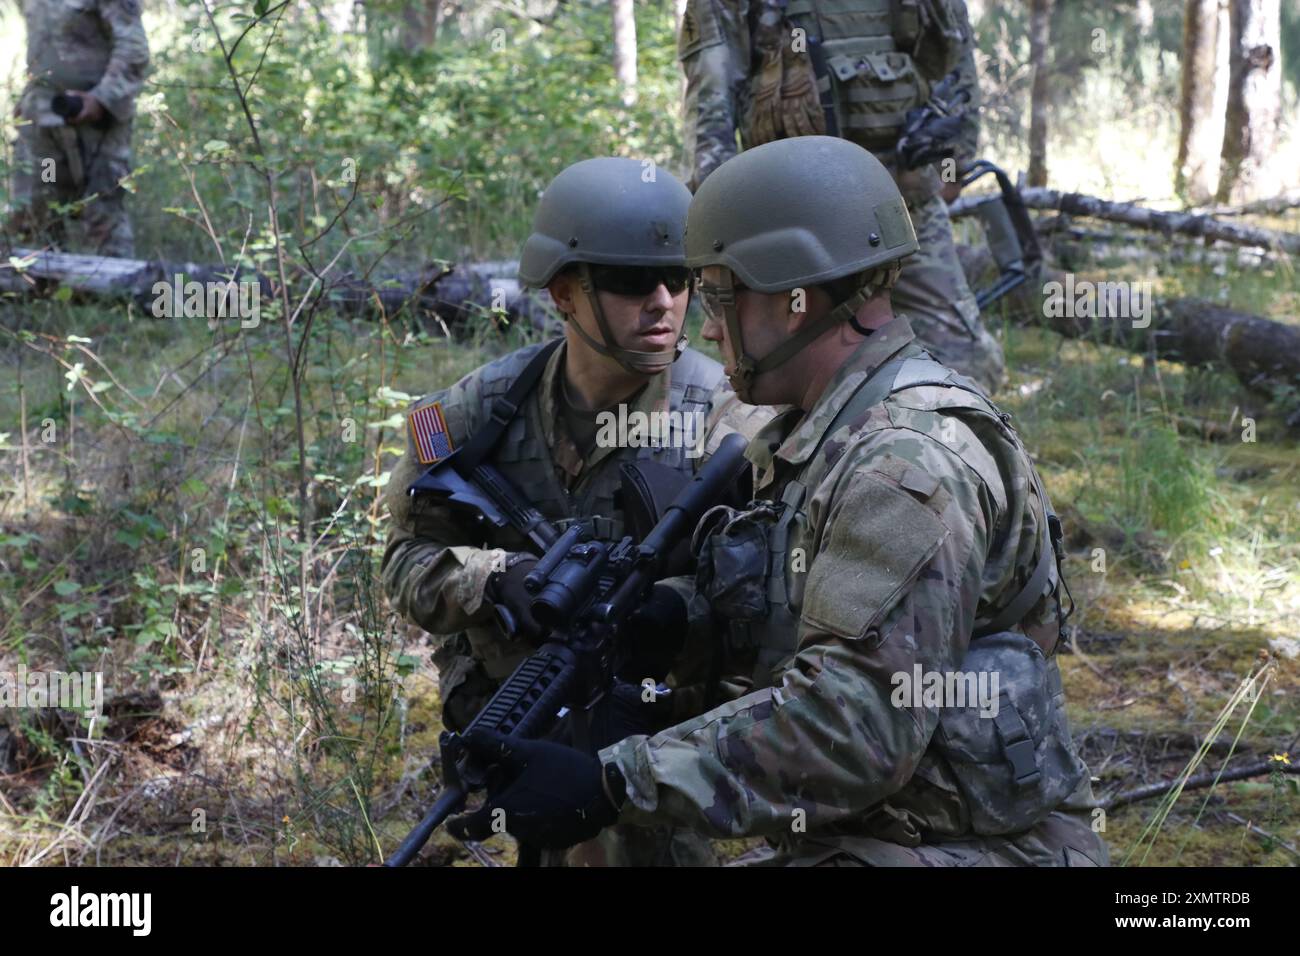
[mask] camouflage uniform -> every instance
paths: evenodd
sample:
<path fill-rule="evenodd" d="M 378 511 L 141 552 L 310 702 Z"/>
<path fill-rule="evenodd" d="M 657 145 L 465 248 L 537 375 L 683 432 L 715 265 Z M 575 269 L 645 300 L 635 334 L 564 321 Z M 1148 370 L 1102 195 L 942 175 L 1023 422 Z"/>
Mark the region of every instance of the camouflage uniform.
<path fill-rule="evenodd" d="M 970 640 L 1022 592 L 1048 546 L 1043 533 L 1044 500 L 1026 452 L 1005 417 L 969 381 L 928 359 L 900 315 L 871 335 L 839 370 L 809 414 L 793 408 L 776 416 L 750 443 L 759 497 L 749 511 L 707 515 L 697 535 L 705 535 L 694 615 L 706 605 L 728 621 L 729 685 L 744 695 L 652 737 L 634 736 L 602 750 L 601 763 L 615 763 L 628 783 L 620 823 L 674 822 L 720 837 L 766 835 L 776 863 L 898 865 L 1107 865 L 1107 847 L 1090 827 L 1091 779 L 1069 737 L 1054 649 L 1059 627 L 1055 570 L 1017 629 Z M 914 664 L 931 673 L 997 669 L 1005 678 L 997 719 L 978 719 L 973 710 L 893 701 L 895 674 L 913 674 Z"/>
<path fill-rule="evenodd" d="M 48 209 L 51 202 L 68 203 L 94 195 L 81 212 L 88 252 L 130 258 L 134 253 L 132 232 L 121 181 L 132 172 L 130 145 L 135 100 L 142 87 L 150 56 L 138 0 L 23 0 L 28 37 L 28 69 L 31 79 L 19 103 L 19 114 L 28 121 L 19 126 L 13 196 L 19 232 L 38 242 L 63 242 L 63 222 Z M 101 102 L 107 115 L 102 123 L 67 125 L 51 108 L 51 99 L 65 90 L 87 91 Z"/>
<path fill-rule="evenodd" d="M 757 5 L 749 0 L 689 0 L 679 37 L 679 57 L 686 75 L 685 138 L 691 189 L 695 189 L 720 164 L 738 152 L 737 135 L 745 149 L 759 144 L 750 127 L 761 56 L 749 21 L 759 22 Z M 923 343 L 939 360 L 974 378 L 992 393 L 1004 382 L 1005 370 L 1001 347 L 982 324 L 977 305 L 957 259 L 947 207 L 939 193 L 942 184 L 935 166 L 896 175 L 922 248 L 906 263 L 893 292 L 894 306 L 911 318 Z M 924 102 L 928 86 L 956 68 L 961 86 L 971 97 L 963 128 L 954 145 L 958 162 L 975 158 L 978 138 L 979 86 L 973 54 L 974 43 L 964 3 L 959 0 L 922 0 L 922 6 L 935 11 L 929 26 L 920 33 L 913 64 L 922 81 L 913 85 L 915 102 L 903 101 L 898 110 Z M 789 22 L 816 36 L 825 33 L 830 23 L 857 7 L 881 7 L 887 15 L 891 0 L 818 0 L 816 9 L 809 0 L 792 0 L 788 8 Z M 842 133 L 872 150 L 889 167 L 895 140 L 879 140 L 852 128 Z"/>
<path fill-rule="evenodd" d="M 412 501 L 406 489 L 428 466 L 421 463 L 409 433 L 406 453 L 391 474 L 385 498 L 393 521 L 382 565 L 382 582 L 392 605 L 401 614 L 434 635 L 446 726 L 462 730 L 506 677 L 532 650 L 506 638 L 496 623 L 484 590 L 502 552 L 528 550 L 528 542 L 512 529 L 486 534 L 468 531 L 448 510 L 425 496 Z M 627 413 L 665 411 L 699 416 L 699 431 L 685 435 L 674 432 L 661 447 L 592 447 L 584 459 L 580 454 L 558 410 L 566 344 L 553 353 L 538 383 L 505 432 L 489 458 L 547 518 L 562 527 L 577 518 L 592 518 L 596 535 L 607 540 L 623 536 L 623 515 L 614 505 L 621 463 L 648 458 L 691 475 L 698 460 L 687 457 L 687 441 L 706 432 L 705 454 L 738 426 L 751 434 L 770 414 L 738 402 L 727 387 L 718 363 L 688 348 L 667 372 L 654 376 L 630 405 Z M 415 408 L 439 402 L 454 447 L 460 447 L 489 417 L 493 400 L 505 392 L 541 346 L 528 346 L 472 372 L 450 388 L 420 399 Z M 713 860 L 707 841 L 662 828 L 634 833 L 607 831 L 597 845 L 580 847 L 575 861 L 619 864 L 634 859 L 690 865 Z"/>

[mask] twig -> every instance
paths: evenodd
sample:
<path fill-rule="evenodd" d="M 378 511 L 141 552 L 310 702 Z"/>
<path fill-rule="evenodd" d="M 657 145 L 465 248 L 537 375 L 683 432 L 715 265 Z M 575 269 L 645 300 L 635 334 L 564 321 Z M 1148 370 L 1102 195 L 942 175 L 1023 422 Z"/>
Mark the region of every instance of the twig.
<path fill-rule="evenodd" d="M 1224 772 L 1220 775 L 1216 773 L 1206 773 L 1188 778 L 1182 785 L 1183 791 L 1208 787 L 1216 781 L 1229 782 L 1267 775 L 1277 769 L 1276 763 L 1271 761 L 1261 761 L 1256 763 Z M 1154 798 L 1167 793 L 1179 785 L 1179 780 L 1175 780 L 1145 785 L 1116 795 L 1102 802 L 1102 807 L 1108 811 L 1128 804 Z M 1300 773 L 1300 765 L 1289 766 L 1283 765 L 1280 772 L 1291 774 Z"/>

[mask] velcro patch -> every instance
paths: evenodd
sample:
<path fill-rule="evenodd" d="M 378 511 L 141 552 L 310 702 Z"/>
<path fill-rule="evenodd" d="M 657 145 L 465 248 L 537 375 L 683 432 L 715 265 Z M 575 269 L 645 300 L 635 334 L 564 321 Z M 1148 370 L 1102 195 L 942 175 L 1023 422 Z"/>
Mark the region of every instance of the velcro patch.
<path fill-rule="evenodd" d="M 905 471 L 899 482 L 902 487 L 912 492 L 922 499 L 929 499 L 939 487 L 938 479 L 918 467 L 912 466 Z"/>
<path fill-rule="evenodd" d="M 826 528 L 828 543 L 809 571 L 802 612 L 804 619 L 817 628 L 844 637 L 859 638 L 888 613 L 951 533 L 937 512 L 875 471 L 860 471 L 852 475 L 841 504 Z"/>
<path fill-rule="evenodd" d="M 449 456 L 455 450 L 439 401 L 410 411 L 408 418 L 408 426 L 418 459 L 422 464 L 429 465 Z"/>
<path fill-rule="evenodd" d="M 915 241 L 915 232 L 903 201 L 899 199 L 879 204 L 874 211 L 885 247 L 891 249 Z"/>

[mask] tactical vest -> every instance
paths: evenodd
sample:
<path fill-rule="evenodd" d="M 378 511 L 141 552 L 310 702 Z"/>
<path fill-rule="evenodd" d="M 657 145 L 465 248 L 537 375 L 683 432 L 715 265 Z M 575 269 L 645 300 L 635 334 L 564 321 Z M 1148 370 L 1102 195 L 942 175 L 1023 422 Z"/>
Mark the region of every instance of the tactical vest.
<path fill-rule="evenodd" d="M 938 758 L 924 764 L 918 776 L 956 789 L 971 832 L 982 835 L 1012 834 L 1036 825 L 1073 793 L 1088 773 L 1070 737 L 1058 667 L 1053 653 L 1013 629 L 1043 594 L 1060 547 L 1046 493 L 1034 479 L 1044 516 L 1039 563 L 1026 585 L 1006 602 L 988 625 L 976 631 L 961 666 L 963 671 L 997 673 L 1003 677 L 996 717 L 988 719 L 974 706 L 943 709 L 931 746 Z M 806 575 L 794 560 L 801 553 L 809 563 L 821 544 L 811 538 L 806 505 L 809 490 L 819 486 L 839 458 L 814 452 L 805 471 L 782 487 L 779 501 L 756 501 L 743 513 L 720 505 L 704 515 L 694 541 L 699 555 L 698 587 L 728 624 L 727 643 L 720 669 L 721 687 L 730 698 L 776 684 L 795 656 Z M 913 345 L 875 371 L 840 410 L 822 437 L 824 442 L 842 423 L 893 394 L 914 387 L 937 385 L 961 388 L 983 398 L 979 389 Z M 924 786 L 915 792 L 908 784 L 888 802 L 907 810 L 921 825 L 938 824 L 941 813 L 930 820 L 931 798 Z M 990 404 L 986 411 L 1009 428 Z M 1054 594 L 1061 581 L 1058 564 Z"/>
<path fill-rule="evenodd" d="M 590 519 L 594 535 L 604 540 L 616 540 L 624 534 L 623 516 L 615 505 L 615 493 L 620 487 L 619 464 L 636 459 L 651 459 L 691 476 L 697 460 L 688 457 L 688 438 L 702 438 L 702 434 L 684 435 L 678 425 L 692 419 L 702 425 L 709 411 L 711 396 L 721 380 L 721 366 L 692 349 L 686 349 L 668 373 L 671 377 L 668 391 L 669 433 L 659 446 L 620 447 L 583 475 L 572 489 L 566 488 L 542 429 L 542 402 L 535 391 L 512 419 L 489 458 L 524 493 L 540 512 L 562 529 L 575 520 Z M 452 404 L 443 404 L 449 419 L 459 413 L 476 426 L 489 418 L 493 402 L 505 393 L 542 345 L 529 346 L 483 368 L 480 373 L 481 408 L 462 412 Z"/>
<path fill-rule="evenodd" d="M 833 91 L 840 136 L 876 152 L 892 149 L 899 138 L 907 111 L 927 101 L 930 86 L 919 71 L 912 55 L 922 34 L 917 0 L 789 0 L 785 15 L 792 25 L 803 29 L 807 37 L 820 40 L 829 76 L 818 78 L 818 89 L 823 91 L 828 83 Z"/>
<path fill-rule="evenodd" d="M 721 676 L 726 685 L 744 692 L 773 684 L 794 658 L 807 568 L 820 543 L 812 540 L 806 506 L 809 490 L 817 487 L 838 459 L 812 453 L 805 471 L 785 484 L 777 501 L 753 501 L 746 512 L 720 506 L 706 513 L 696 531 L 693 548 L 699 557 L 699 588 L 719 616 L 728 621 L 727 645 Z M 929 385 L 954 386 L 984 397 L 975 385 L 935 361 L 917 346 L 910 346 L 897 358 L 881 366 L 863 383 L 825 431 L 823 440 L 850 417 L 905 389 Z M 976 637 L 1013 629 L 1038 600 L 1052 577 L 1059 548 L 1053 515 L 1041 485 L 1034 489 L 1045 511 L 1039 562 L 1029 582 Z M 997 417 L 990 405 L 988 415 Z"/>

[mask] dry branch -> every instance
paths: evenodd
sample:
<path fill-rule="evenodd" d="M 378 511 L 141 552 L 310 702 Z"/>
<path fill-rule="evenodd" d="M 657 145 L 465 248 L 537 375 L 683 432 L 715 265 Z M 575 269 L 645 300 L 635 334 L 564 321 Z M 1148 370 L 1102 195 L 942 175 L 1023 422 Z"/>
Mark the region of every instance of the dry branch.
<path fill-rule="evenodd" d="M 1300 254 L 1300 234 L 1279 232 L 1233 223 L 1222 222 L 1211 216 L 1195 212 L 1167 212 L 1148 209 L 1133 203 L 1116 202 L 1092 196 L 1043 188 L 1025 188 L 1020 190 L 1020 195 L 1026 207 L 1114 221 L 1170 235 L 1175 233 L 1240 245 L 1277 249 L 1293 255 Z M 955 218 L 972 213 L 975 197 L 958 199 L 950 208 L 950 215 Z"/>
<path fill-rule="evenodd" d="M 1278 766 L 1275 762 L 1261 761 L 1220 773 L 1206 773 L 1190 777 L 1182 785 L 1183 792 L 1212 786 L 1216 780 L 1221 783 L 1237 781 L 1270 774 Z M 1150 784 L 1120 793 L 1102 802 L 1103 808 L 1109 811 L 1128 804 L 1154 798 L 1169 792 L 1179 786 L 1179 779 Z M 1281 769 L 1283 773 L 1292 774 L 1300 773 L 1300 766 L 1283 765 Z"/>

